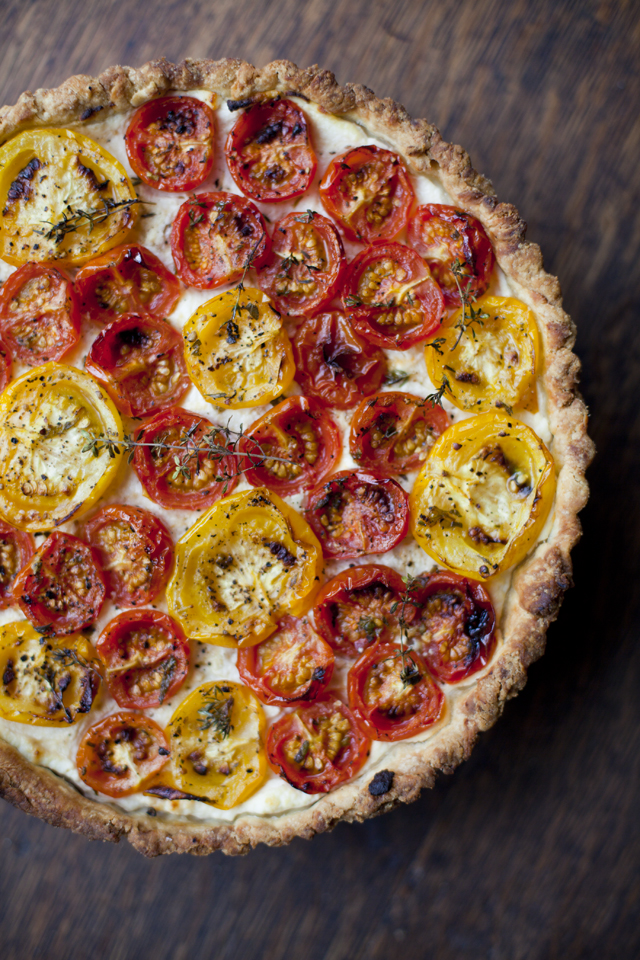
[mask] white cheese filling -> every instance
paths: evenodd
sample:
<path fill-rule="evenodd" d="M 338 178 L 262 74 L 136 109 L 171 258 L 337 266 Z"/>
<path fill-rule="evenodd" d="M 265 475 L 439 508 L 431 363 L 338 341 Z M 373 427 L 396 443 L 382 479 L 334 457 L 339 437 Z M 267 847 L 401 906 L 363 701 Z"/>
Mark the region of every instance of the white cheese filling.
<path fill-rule="evenodd" d="M 196 801 L 168 801 L 139 794 L 115 800 L 95 793 L 80 780 L 75 761 L 78 746 L 87 728 L 119 708 L 104 685 L 90 714 L 67 729 L 30 726 L 0 719 L 0 736 L 33 762 L 48 767 L 74 784 L 83 793 L 134 813 L 151 809 L 176 819 L 228 823 L 244 815 L 275 816 L 317 803 L 323 795 L 309 796 L 297 790 L 273 773 L 251 798 L 230 810 L 220 810 Z M 319 168 L 309 192 L 294 202 L 258 205 L 272 224 L 293 209 L 324 211 L 318 193 L 319 180 L 334 156 L 360 144 L 372 144 L 394 150 L 393 144 L 367 135 L 359 124 L 331 116 L 309 102 L 297 101 L 308 119 Z M 127 240 L 147 246 L 174 272 L 169 240 L 173 219 L 188 194 L 166 194 L 142 184 L 136 188 L 141 199 L 150 204 Z M 164 728 L 180 702 L 201 683 L 219 680 L 239 681 L 235 650 L 192 642 L 192 668 L 184 686 L 163 706 L 146 712 Z M 126 467 L 98 503 L 126 503 L 142 507 L 162 518 L 176 542 L 198 518 L 201 512 L 177 510 L 167 511 L 148 499 L 134 471 Z M 238 117 L 212 94 L 195 90 L 189 94 L 216 106 L 215 164 L 210 176 L 195 192 L 220 190 L 239 193 L 225 163 L 224 146 L 228 132 Z M 425 369 L 423 344 L 404 351 L 386 351 L 390 370 L 400 370 L 410 376 L 398 389 L 424 397 L 434 391 Z M 126 154 L 124 136 L 130 113 L 84 124 L 77 128 L 111 152 L 133 176 Z M 412 576 L 435 568 L 435 563 L 409 535 L 399 546 L 384 554 L 363 558 L 363 562 L 380 562 Z M 192 386 L 179 405 L 237 429 L 247 426 L 271 408 L 267 406 L 220 413 Z M 476 673 L 465 682 L 444 687 L 448 705 L 442 720 L 430 730 L 411 739 L 418 742 L 430 740 L 456 716 L 456 704 L 484 674 Z M 179 330 L 200 305 L 227 288 L 207 290 L 185 289 L 169 320 Z M 538 383 L 539 413 L 518 412 L 518 417 L 532 427 L 553 452 L 545 392 Z M 411 178 L 419 204 L 453 202 L 435 179 L 424 175 Z M 373 741 L 369 758 L 359 775 L 365 782 L 384 765 L 386 756 L 394 751 L 394 744 Z M 487 584 L 500 623 L 513 573 L 510 569 Z M 352 411 L 331 412 L 345 439 L 338 471 L 357 467 L 349 453 L 347 437 Z M 64 361 L 80 367 L 98 329 L 87 323 L 77 349 Z M 501 296 L 516 296 L 503 272 L 498 267 L 489 292 Z M 337 656 L 332 688 L 343 688 L 351 662 Z M 120 609 L 107 601 L 95 626 L 94 640 Z M 350 564 L 344 560 L 325 563 L 327 580 Z M 16 607 L 0 612 L 0 624 L 24 618 Z M 445 401 L 445 408 L 455 422 L 469 416 Z M 344 241 L 347 258 L 351 259 L 362 246 Z M 5 280 L 14 269 L 0 260 L 0 280 Z M 547 539 L 553 524 L 553 510 L 538 541 Z M 281 713 L 280 708 L 264 707 L 269 723 Z M 301 508 L 302 495 L 285 498 L 295 509 Z M 61 529 L 77 533 L 77 524 L 70 522 Z M 151 606 L 167 612 L 164 598 Z M 415 474 L 402 484 L 410 491 Z M 237 491 L 250 486 L 241 477 Z M 289 393 L 300 392 L 295 383 Z"/>

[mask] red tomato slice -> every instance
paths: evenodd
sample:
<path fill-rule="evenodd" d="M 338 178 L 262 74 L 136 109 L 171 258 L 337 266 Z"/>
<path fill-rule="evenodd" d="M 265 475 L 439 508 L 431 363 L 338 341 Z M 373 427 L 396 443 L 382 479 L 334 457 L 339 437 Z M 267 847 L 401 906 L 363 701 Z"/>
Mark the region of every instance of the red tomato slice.
<path fill-rule="evenodd" d="M 496 646 L 495 612 L 488 592 L 482 584 L 448 571 L 437 571 L 431 575 L 424 574 L 411 581 L 408 590 L 415 613 L 407 627 L 407 641 L 425 660 L 431 672 L 437 679 L 449 683 L 460 682 L 487 665 Z"/>
<path fill-rule="evenodd" d="M 191 190 L 199 186 L 209 174 L 213 166 L 215 121 L 212 109 L 200 100 L 186 96 L 171 96 L 151 100 L 137 109 L 131 120 L 125 136 L 127 153 L 131 166 L 138 177 L 148 185 L 160 190 L 174 192 Z"/>
<path fill-rule="evenodd" d="M 375 345 L 389 349 L 404 350 L 426 339 L 440 323 L 444 312 L 444 300 L 441 290 L 433 278 L 426 263 L 414 250 L 398 243 L 366 248 L 350 263 L 343 290 L 343 299 L 346 307 L 351 308 L 350 317 L 357 331 Z"/>
<path fill-rule="evenodd" d="M 94 341 L 86 360 L 85 369 L 108 386 L 119 409 L 127 416 L 141 417 L 158 412 L 176 403 L 190 387 L 185 361 L 182 335 L 166 321 L 149 316 L 125 315 L 109 324 Z"/>
<path fill-rule="evenodd" d="M 240 449 L 248 455 L 246 463 L 254 464 L 244 472 L 247 479 L 253 486 L 265 485 L 283 496 L 310 489 L 327 477 L 339 462 L 341 451 L 341 440 L 339 428 L 323 409 L 319 401 L 299 396 L 294 396 L 284 400 L 249 427 L 240 443 Z"/>
<path fill-rule="evenodd" d="M 296 104 L 286 98 L 273 101 L 254 103 L 242 113 L 229 133 L 225 149 L 229 170 L 238 187 L 247 196 L 259 202 L 275 202 L 287 200 L 303 194 L 309 187 L 315 174 L 317 162 L 311 143 L 306 117 Z"/>
<path fill-rule="evenodd" d="M 266 742 L 267 759 L 270 767 L 292 786 L 309 794 L 326 793 L 339 784 L 355 776 L 363 766 L 369 753 L 369 742 L 359 730 L 351 711 L 334 695 L 326 694 L 309 705 L 299 705 L 294 711 L 286 714 L 270 728 Z"/>
<path fill-rule="evenodd" d="M 9 607 L 15 602 L 13 592 L 15 579 L 18 573 L 30 560 L 33 556 L 35 551 L 35 543 L 31 534 L 17 529 L 0 518 L 0 610 Z"/>
<path fill-rule="evenodd" d="M 319 632 L 332 647 L 344 655 L 354 658 L 359 656 L 367 646 L 380 642 L 388 643 L 396 640 L 399 636 L 405 588 L 402 578 L 396 571 L 382 564 L 367 564 L 342 571 L 325 585 L 319 593 L 314 610 L 315 623 Z M 412 612 L 404 611 L 405 619 L 413 614 L 413 607 L 405 604 Z"/>
<path fill-rule="evenodd" d="M 305 514 L 308 521 L 322 545 L 325 558 L 350 559 L 369 554 L 383 553 L 393 548 L 404 538 L 408 530 L 409 512 L 407 494 L 395 480 L 381 478 L 365 471 L 347 471 L 336 474 L 328 481 L 312 490 L 308 496 Z"/>
<path fill-rule="evenodd" d="M 332 222 L 318 213 L 310 210 L 305 213 L 289 213 L 274 225 L 271 258 L 258 274 L 258 285 L 269 296 L 280 313 L 291 315 L 309 314 L 328 304 L 339 293 L 346 265 L 346 260 L 341 237 Z"/>
<path fill-rule="evenodd" d="M 363 401 L 356 410 L 352 420 L 349 446 L 351 454 L 360 467 L 370 469 L 385 476 L 396 476 L 420 468 L 434 442 L 451 424 L 449 416 L 441 407 L 409 393 L 389 391 Z"/>
<path fill-rule="evenodd" d="M 78 343 L 80 328 L 80 314 L 72 283 L 60 270 L 47 264 L 28 262 L 13 273 L 4 283 L 0 292 L 0 332 L 5 345 L 13 357 L 30 366 L 36 366 L 52 360 L 59 360 Z"/>
<path fill-rule="evenodd" d="M 106 682 L 111 695 L 121 707 L 141 710 L 160 706 L 181 688 L 189 671 L 190 651 L 189 644 L 180 625 L 169 616 L 156 610 L 143 609 L 121 613 L 109 622 L 102 632 L 96 644 L 96 650 L 106 668 Z"/>
<path fill-rule="evenodd" d="M 168 761 L 170 754 L 169 746 L 161 727 L 148 717 L 126 712 L 119 712 L 105 718 L 88 729 L 80 744 L 76 760 L 80 778 L 94 790 L 111 797 L 124 797 L 143 790 L 146 784 Z"/>
<path fill-rule="evenodd" d="M 384 242 L 394 238 L 405 226 L 414 201 L 414 194 L 407 168 L 401 158 L 392 152 L 369 144 L 349 150 L 331 161 L 320 183 L 320 197 L 327 212 L 340 223 L 347 239 L 370 244 Z"/>
<path fill-rule="evenodd" d="M 75 289 L 80 302 L 83 316 L 94 323 L 105 324 L 131 313 L 166 317 L 172 312 L 180 296 L 180 283 L 153 252 L 141 245 L 123 244 L 88 262 L 78 271 L 75 281 Z"/>
<path fill-rule="evenodd" d="M 103 507 L 84 524 L 84 537 L 98 554 L 108 587 L 108 594 L 116 603 L 131 606 L 137 606 L 150 603 L 164 588 L 169 578 L 173 561 L 173 541 L 165 525 L 154 515 L 145 509 L 123 504 L 116 504 Z"/>
<path fill-rule="evenodd" d="M 302 620 L 287 615 L 280 621 L 276 633 L 260 644 L 239 650 L 237 664 L 240 677 L 257 695 L 262 702 L 268 705 L 315 699 L 322 693 L 331 680 L 334 667 L 334 655 L 332 649 L 313 628 L 307 619 Z"/>
<path fill-rule="evenodd" d="M 144 423 L 136 438 L 137 445 L 133 460 L 133 467 L 148 496 L 155 502 L 167 509 L 203 510 L 233 490 L 237 482 L 237 464 L 232 456 L 207 456 L 208 443 L 213 442 L 218 446 L 226 446 L 226 436 L 205 418 L 178 407 L 173 407 L 160 413 Z M 176 465 L 175 457 L 181 461 Z"/>
<path fill-rule="evenodd" d="M 188 199 L 179 209 L 172 227 L 171 246 L 177 274 L 186 285 L 206 289 L 237 281 L 247 266 L 260 267 L 269 255 L 270 243 L 264 216 L 251 201 L 233 194 L 224 192 L 199 193 Z"/>
<path fill-rule="evenodd" d="M 452 267 L 458 262 L 458 279 L 463 292 L 474 298 L 480 296 L 486 291 L 495 262 L 495 257 L 491 243 L 480 221 L 474 217 L 451 206 L 436 204 L 419 206 L 409 223 L 409 241 L 426 260 L 434 277 L 442 289 L 447 306 L 458 306 L 461 302 L 460 293 Z"/>
<path fill-rule="evenodd" d="M 292 340 L 292 344 L 296 367 L 296 379 L 305 394 L 320 398 L 337 409 L 347 409 L 354 406 L 363 398 L 379 389 L 386 375 L 387 363 L 383 352 L 356 333 L 349 319 L 342 312 L 335 311 L 315 316 L 304 321 L 297 329 Z"/>
<path fill-rule="evenodd" d="M 41 546 L 28 564 L 20 572 L 14 581 L 13 594 L 24 614 L 37 629 L 44 634 L 59 636 L 74 632 L 92 624 L 99 616 L 106 594 L 106 588 L 97 555 L 91 547 L 76 537 L 55 530 Z"/>
<path fill-rule="evenodd" d="M 5 344 L 0 339 L 0 393 L 4 390 L 12 379 L 13 371 L 13 366 L 11 354 Z"/>
<path fill-rule="evenodd" d="M 398 646 L 391 644 L 379 644 L 367 650 L 351 668 L 348 677 L 349 704 L 360 730 L 373 740 L 395 741 L 414 736 L 426 730 L 439 720 L 443 713 L 445 702 L 443 692 L 431 676 L 423 659 L 414 651 L 408 651 L 403 657 Z"/>

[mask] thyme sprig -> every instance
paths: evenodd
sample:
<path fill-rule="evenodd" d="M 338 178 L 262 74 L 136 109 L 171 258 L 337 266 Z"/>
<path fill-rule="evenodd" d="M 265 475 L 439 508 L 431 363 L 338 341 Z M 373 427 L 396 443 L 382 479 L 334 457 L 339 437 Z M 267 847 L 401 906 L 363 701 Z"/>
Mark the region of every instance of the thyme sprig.
<path fill-rule="evenodd" d="M 422 675 L 415 661 L 407 649 L 407 627 L 406 610 L 407 604 L 411 602 L 410 592 L 416 588 L 417 583 L 416 579 L 410 577 L 404 578 L 405 590 L 400 601 L 396 601 L 390 608 L 390 613 L 395 614 L 400 605 L 400 615 L 398 619 L 400 627 L 400 650 L 389 659 L 401 658 L 402 663 L 400 671 L 400 677 L 404 686 L 415 685 L 422 679 Z"/>
<path fill-rule="evenodd" d="M 212 727 L 219 740 L 227 739 L 233 728 L 231 719 L 234 702 L 234 697 L 227 695 L 230 688 L 225 688 L 215 684 L 213 692 L 209 691 L 205 694 L 206 705 L 197 711 L 200 717 L 199 724 L 200 730 L 204 732 Z"/>
<path fill-rule="evenodd" d="M 430 402 L 434 406 L 438 406 L 443 407 L 443 397 L 447 391 L 451 392 L 451 386 L 448 377 L 444 375 L 440 386 L 436 392 L 425 397 L 425 403 Z"/>
<path fill-rule="evenodd" d="M 41 232 L 46 240 L 52 240 L 58 247 L 67 234 L 77 231 L 79 227 L 88 223 L 90 234 L 96 226 L 105 222 L 116 210 L 129 208 L 133 205 L 146 202 L 136 198 L 119 201 L 108 198 L 99 198 L 103 207 L 93 211 L 89 210 L 75 209 L 68 203 L 62 214 L 62 219 L 55 223 L 43 221 L 50 224 L 50 229 Z"/>
<path fill-rule="evenodd" d="M 482 326 L 484 320 L 489 318 L 489 314 L 473 307 L 478 298 L 471 293 L 474 277 L 470 275 L 463 286 L 464 272 L 463 274 L 464 265 L 457 258 L 450 267 L 457 286 L 462 305 L 462 312 L 455 327 L 459 332 L 452 349 L 456 349 L 465 333 L 470 332 L 474 340 L 477 339 L 474 324 Z"/>

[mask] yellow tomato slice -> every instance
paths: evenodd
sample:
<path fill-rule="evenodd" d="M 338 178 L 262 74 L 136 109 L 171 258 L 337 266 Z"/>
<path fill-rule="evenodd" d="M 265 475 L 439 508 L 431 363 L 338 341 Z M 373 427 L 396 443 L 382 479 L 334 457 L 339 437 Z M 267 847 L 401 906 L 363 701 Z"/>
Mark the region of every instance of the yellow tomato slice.
<path fill-rule="evenodd" d="M 188 637 L 216 645 L 230 647 L 247 647 L 258 643 L 275 631 L 279 619 L 285 612 L 297 617 L 309 608 L 318 589 L 322 558 L 320 544 L 306 521 L 274 493 L 263 487 L 230 495 L 215 504 L 176 544 L 174 573 L 167 589 L 167 600 L 170 614 L 180 622 Z"/>
<path fill-rule="evenodd" d="M 295 373 L 291 344 L 282 326 L 280 315 L 272 307 L 269 298 L 257 288 L 235 288 L 203 303 L 184 326 L 185 353 L 189 375 L 204 398 L 217 406 L 235 409 L 265 404 L 277 396 L 291 384 Z"/>
<path fill-rule="evenodd" d="M 444 395 L 460 409 L 481 413 L 495 407 L 537 409 L 535 390 L 536 367 L 540 353 L 538 331 L 533 313 L 524 303 L 513 298 L 483 296 L 472 305 L 477 320 L 470 321 L 468 306 L 464 308 L 466 312 L 463 325 L 462 309 L 445 320 L 438 332 L 438 350 L 432 346 L 425 346 L 425 359 L 428 375 L 436 387 L 441 387 L 446 376 L 449 387 Z"/>
<path fill-rule="evenodd" d="M 80 264 L 122 242 L 136 220 L 138 211 L 136 194 L 123 166 L 108 152 L 89 137 L 67 129 L 47 128 L 23 131 L 0 148 L 0 257 L 15 266 L 30 261 L 54 261 L 64 264 Z"/>
<path fill-rule="evenodd" d="M 122 454 L 102 448 L 96 457 L 87 447 L 89 439 L 106 437 L 115 442 L 122 441 L 123 433 L 120 415 L 107 393 L 91 376 L 72 367 L 52 362 L 35 369 L 12 382 L 0 396 L 0 516 L 18 528 L 33 532 L 49 530 L 72 517 L 79 517 L 101 496 L 116 474 Z"/>
<path fill-rule="evenodd" d="M 228 680 L 201 685 L 183 701 L 174 714 L 166 731 L 171 751 L 171 767 L 176 782 L 183 791 L 193 796 L 201 797 L 216 808 L 229 809 L 249 798 L 262 784 L 266 776 L 267 767 L 263 742 L 266 724 L 263 710 L 258 700 L 248 688 Z"/>
<path fill-rule="evenodd" d="M 42 637 L 29 622 L 23 621 L 0 625 L 0 716 L 11 721 L 42 726 L 59 726 L 76 722 L 81 715 L 90 711 L 99 687 L 100 679 L 100 663 L 92 647 L 82 635 L 76 634 L 54 639 Z"/>
<path fill-rule="evenodd" d="M 410 497 L 412 532 L 425 551 L 440 563 L 459 573 L 477 580 L 487 579 L 521 561 L 540 532 L 552 505 L 556 484 L 553 459 L 545 445 L 530 427 L 503 413 L 486 413 L 460 422 L 449 428 L 435 443 L 415 484 Z"/>

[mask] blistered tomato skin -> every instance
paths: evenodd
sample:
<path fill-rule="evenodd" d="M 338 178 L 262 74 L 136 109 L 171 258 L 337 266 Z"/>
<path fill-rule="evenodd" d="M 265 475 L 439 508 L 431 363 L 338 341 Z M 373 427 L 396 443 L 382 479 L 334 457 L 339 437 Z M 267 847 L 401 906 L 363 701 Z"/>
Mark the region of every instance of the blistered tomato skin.
<path fill-rule="evenodd" d="M 387 368 L 386 358 L 382 350 L 368 342 L 365 338 L 356 332 L 350 319 L 340 311 L 331 311 L 305 319 L 297 328 L 292 340 L 292 345 L 296 371 L 295 377 L 304 394 L 321 399 L 336 409 L 346 410 L 357 405 L 363 397 L 372 394 L 382 386 Z"/>
<path fill-rule="evenodd" d="M 198 99 L 186 96 L 170 96 L 151 100 L 138 108 L 131 119 L 125 137 L 127 153 L 131 166 L 138 177 L 149 186 L 159 190 L 172 192 L 192 190 L 197 187 L 207 178 L 213 166 L 214 152 L 215 116 L 210 106 Z"/>
<path fill-rule="evenodd" d="M 228 135 L 225 151 L 230 172 L 241 192 L 255 201 L 264 202 L 278 202 L 291 199 L 304 193 L 312 182 L 317 165 L 304 112 L 291 100 L 280 99 L 272 101 L 254 103 L 241 114 Z"/>
<path fill-rule="evenodd" d="M 142 791 L 150 778 L 164 767 L 170 755 L 169 746 L 163 730 L 150 718 L 136 713 L 118 712 L 103 719 L 88 730 L 81 741 L 76 760 L 79 775 L 86 784 L 98 792 L 114 798 L 127 796 Z"/>
<path fill-rule="evenodd" d="M 372 740 L 387 741 L 398 741 L 424 732 L 441 719 L 445 708 L 445 701 L 443 692 L 433 679 L 422 657 L 413 650 L 403 654 L 398 646 L 390 644 L 381 644 L 368 649 L 350 669 L 348 679 L 349 703 L 361 732 Z"/>
<path fill-rule="evenodd" d="M 341 226 L 346 237 L 351 240 L 370 244 L 383 243 L 394 238 L 405 226 L 414 202 L 414 194 L 407 168 L 401 158 L 393 152 L 371 145 L 365 145 L 351 150 L 332 159 L 320 183 L 320 196 L 325 209 Z"/>
<path fill-rule="evenodd" d="M 167 590 L 167 601 L 170 614 L 178 620 L 189 637 L 204 642 L 233 648 L 251 646 L 273 634 L 282 615 L 300 616 L 310 608 L 319 587 L 322 564 L 322 549 L 311 528 L 302 517 L 276 494 L 263 487 L 233 494 L 216 504 L 194 524 L 177 543 L 175 569 Z"/>
<path fill-rule="evenodd" d="M 59 360 L 75 347 L 79 339 L 80 329 L 80 315 L 76 295 L 70 279 L 63 273 L 51 265 L 30 262 L 17 269 L 4 283 L 0 291 L 0 335 L 13 357 L 31 367 L 53 360 Z"/>
<path fill-rule="evenodd" d="M 374 475 L 365 471 L 341 471 L 311 491 L 306 501 L 305 516 L 321 543 L 325 557 L 335 559 L 352 559 L 368 554 L 384 553 L 397 545 L 408 532 L 409 515 L 407 494 L 395 480 Z"/>
<path fill-rule="evenodd" d="M 338 785 L 352 778 L 360 771 L 369 754 L 369 740 L 361 733 L 349 708 L 333 694 L 325 694 L 312 703 L 298 706 L 275 722 L 269 730 L 266 746 L 269 766 L 292 786 L 308 794 L 326 793 Z"/>
<path fill-rule="evenodd" d="M 267 296 L 255 288 L 244 287 L 225 292 L 203 304 L 186 323 L 183 331 L 185 354 L 189 375 L 204 399 L 220 408 L 237 409 L 265 404 L 279 396 L 293 381 L 295 370 L 290 341 L 283 327 L 280 316 L 273 308 Z"/>
<path fill-rule="evenodd" d="M 190 386 L 184 357 L 182 336 L 168 321 L 148 316 L 124 315 L 111 323 L 96 337 L 86 358 L 85 369 L 108 387 L 118 407 L 126 416 L 135 417 L 149 416 L 174 405 L 180 400 Z"/>
<path fill-rule="evenodd" d="M 307 619 L 285 616 L 279 623 L 276 632 L 259 644 L 238 651 L 237 667 L 241 678 L 256 694 L 263 703 L 270 705 L 312 700 L 322 693 L 331 681 L 334 667 L 334 655 L 332 649 L 313 628 Z"/>
<path fill-rule="evenodd" d="M 0 625 L 0 717 L 14 722 L 38 726 L 61 727 L 74 723 L 91 710 L 99 689 L 101 678 L 101 664 L 89 642 L 81 634 L 68 634 L 58 639 L 46 637 L 26 620 Z"/>
<path fill-rule="evenodd" d="M 203 684 L 195 690 L 179 705 L 167 729 L 167 735 L 172 755 L 171 766 L 161 780 L 171 780 L 192 799 L 202 798 L 216 808 L 231 809 L 253 795 L 265 781 L 267 769 L 263 740 L 266 724 L 263 709 L 256 697 L 246 686 L 223 680 L 218 682 Z"/>
<path fill-rule="evenodd" d="M 83 317 L 102 326 L 113 321 L 126 314 L 150 314 L 157 317 L 166 317 L 171 313 L 179 299 L 181 290 L 179 282 L 152 251 L 140 244 L 123 244 L 85 264 L 77 273 L 74 284 Z"/>
<path fill-rule="evenodd" d="M 106 596 L 106 588 L 97 553 L 88 545 L 78 538 L 55 530 L 41 546 L 27 566 L 22 569 L 15 580 L 13 590 L 22 612 L 43 635 L 61 636 L 91 625 L 98 617 Z"/>
<path fill-rule="evenodd" d="M 485 413 L 454 424 L 436 441 L 414 485 L 410 499 L 412 532 L 418 542 L 429 555 L 453 571 L 476 580 L 485 580 L 513 566 L 524 558 L 542 529 L 553 503 L 556 482 L 554 461 L 545 445 L 530 427 L 505 413 Z"/>
<path fill-rule="evenodd" d="M 0 519 L 0 610 L 11 606 L 15 601 L 13 594 L 13 584 L 18 573 L 30 560 L 33 556 L 35 551 L 35 543 L 32 535 L 16 528 Z"/>
<path fill-rule="evenodd" d="M 69 519 L 81 517 L 105 491 L 116 475 L 122 457 L 121 448 L 123 433 L 120 415 L 106 391 L 88 374 L 67 365 L 48 363 L 13 381 L 0 396 L 0 515 L 19 529 L 35 532 L 50 530 Z M 111 454 L 103 442 L 106 438 L 114 443 Z"/>
<path fill-rule="evenodd" d="M 233 194 L 221 191 L 193 195 L 181 206 L 174 221 L 171 234 L 171 248 L 178 276 L 188 286 L 209 290 L 239 280 L 248 267 L 259 268 L 269 255 L 271 243 L 263 215 L 251 201 Z"/>
<path fill-rule="evenodd" d="M 461 302 L 461 290 L 467 296 L 474 298 L 481 296 L 486 291 L 495 262 L 495 258 L 490 241 L 480 221 L 471 215 L 451 206 L 438 204 L 419 206 L 410 220 L 408 230 L 409 242 L 427 261 L 436 280 L 443 291 L 447 306 L 458 306 Z"/>
<path fill-rule="evenodd" d="M 318 400 L 295 396 L 284 400 L 248 428 L 240 443 L 240 449 L 248 455 L 244 465 L 246 479 L 254 486 L 264 485 L 284 496 L 310 489 L 332 472 L 339 461 L 342 447 L 340 432 L 336 424 L 327 414 Z"/>
<path fill-rule="evenodd" d="M 86 135 L 64 128 L 41 128 L 22 131 L 0 147 L 0 208 L 3 212 L 0 228 L 0 258 L 16 267 L 30 261 L 79 265 L 122 242 L 137 220 L 139 202 L 124 168 L 110 153 Z"/>

